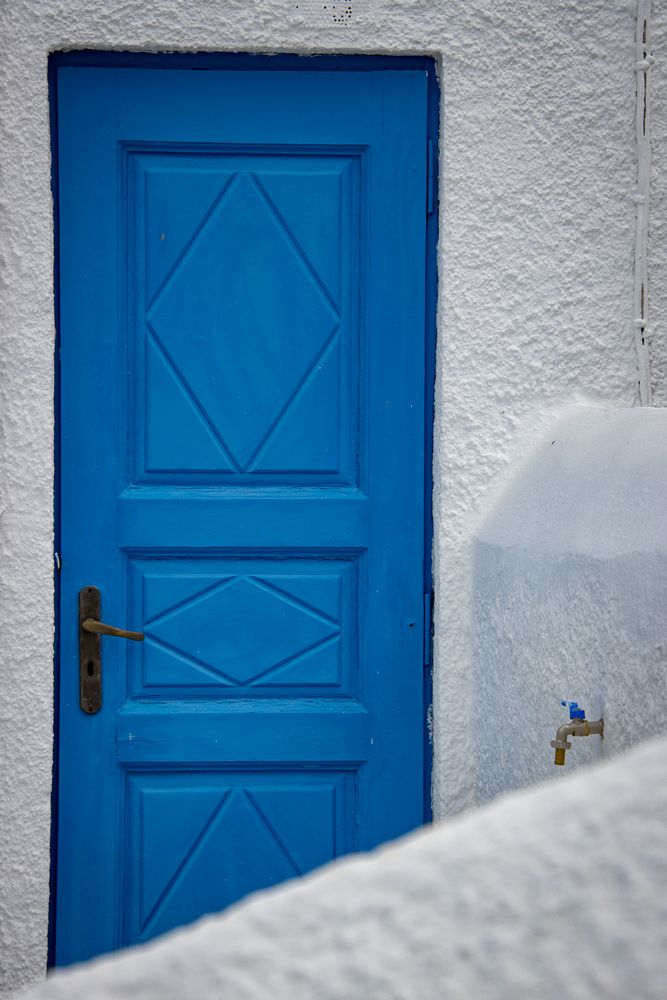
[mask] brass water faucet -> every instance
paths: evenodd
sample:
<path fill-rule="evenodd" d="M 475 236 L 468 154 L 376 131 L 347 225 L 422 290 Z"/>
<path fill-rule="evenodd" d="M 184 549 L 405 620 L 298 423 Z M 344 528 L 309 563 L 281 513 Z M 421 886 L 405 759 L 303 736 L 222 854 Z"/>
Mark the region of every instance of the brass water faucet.
<path fill-rule="evenodd" d="M 561 704 L 569 709 L 570 715 L 570 722 L 562 725 L 557 729 L 556 739 L 551 741 L 551 746 L 555 751 L 554 764 L 560 766 L 565 765 L 565 755 L 572 745 L 568 740 L 569 736 L 579 737 L 599 734 L 602 738 L 604 734 L 604 722 L 602 718 L 596 721 L 588 721 L 585 716 L 585 711 L 575 702 L 562 700 Z"/>

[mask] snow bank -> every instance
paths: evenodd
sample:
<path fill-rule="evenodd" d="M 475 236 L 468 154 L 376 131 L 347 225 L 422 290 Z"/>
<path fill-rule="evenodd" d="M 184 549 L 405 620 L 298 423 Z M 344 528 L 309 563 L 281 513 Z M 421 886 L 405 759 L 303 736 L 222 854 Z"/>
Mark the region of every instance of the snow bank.
<path fill-rule="evenodd" d="M 569 780 L 515 795 L 374 853 L 340 862 L 296 883 L 255 896 L 230 911 L 136 949 L 57 976 L 24 996 L 33 1000 L 190 1000 L 436 1000 L 496 1000 L 555 1000 L 600 997 L 639 1000 L 663 998 L 667 974 L 667 764 L 667 739 L 646 744 L 621 759 L 580 773 Z"/>
<path fill-rule="evenodd" d="M 642 739 L 665 732 L 667 715 L 667 517 L 667 410 L 576 407 L 561 417 L 511 481 L 475 537 L 472 583 L 474 660 L 472 694 L 478 801 L 557 775 L 549 743 L 565 716 L 559 698 L 578 699 L 592 719 L 605 715 L 605 739 L 579 739 L 568 754 L 567 769 L 625 749 Z"/>

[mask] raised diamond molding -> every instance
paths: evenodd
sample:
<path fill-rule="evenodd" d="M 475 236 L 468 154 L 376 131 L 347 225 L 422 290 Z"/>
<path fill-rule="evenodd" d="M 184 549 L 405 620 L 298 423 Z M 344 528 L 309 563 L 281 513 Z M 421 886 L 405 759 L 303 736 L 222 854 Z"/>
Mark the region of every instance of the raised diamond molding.
<path fill-rule="evenodd" d="M 244 685 L 262 677 L 270 671 L 319 646 L 340 633 L 339 624 L 258 578 L 236 577 L 185 602 L 176 609 L 154 619 L 144 627 L 147 638 L 178 652 L 211 669 L 233 683 Z"/>
<path fill-rule="evenodd" d="M 287 409 L 337 331 L 340 318 L 316 272 L 252 174 L 237 174 L 168 279 L 147 314 L 148 324 L 183 383 L 218 434 L 239 472 L 249 469 L 269 435 Z"/>

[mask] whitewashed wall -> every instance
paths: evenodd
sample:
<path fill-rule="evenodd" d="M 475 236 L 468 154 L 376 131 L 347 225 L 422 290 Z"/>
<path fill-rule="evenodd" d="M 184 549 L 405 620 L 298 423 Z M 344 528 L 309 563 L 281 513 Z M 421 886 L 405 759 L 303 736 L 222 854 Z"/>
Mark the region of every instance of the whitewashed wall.
<path fill-rule="evenodd" d="M 477 798 L 481 800 L 549 778 L 558 777 L 603 756 L 617 754 L 643 739 L 667 731 L 667 520 L 664 515 L 667 492 L 667 408 L 572 407 L 552 423 L 542 441 L 516 473 L 476 532 L 473 565 L 473 668 L 471 672 Z M 556 768 L 550 743 L 558 726 L 569 718 L 559 699 L 577 700 L 592 721 L 604 716 L 605 737 L 573 738 L 565 768 Z"/>
<path fill-rule="evenodd" d="M 651 135 L 652 157 L 649 238 L 649 329 L 651 345 L 652 389 L 653 404 L 661 407 L 667 405 L 667 168 L 667 6 L 664 0 L 654 0 L 652 25 L 653 43 L 657 57 L 655 65 L 651 72 L 652 94 L 652 120 Z"/>
<path fill-rule="evenodd" d="M 459 811 L 475 799 L 470 683 L 472 668 L 471 561 L 473 535 L 488 500 L 549 419 L 550 410 L 583 398 L 617 407 L 637 403 L 637 377 L 633 343 L 632 289 L 634 230 L 635 0 L 389 0 L 226 0 L 123 0 L 17 0 L 1 7 L 0 128 L 2 243 L 0 384 L 3 395 L 1 573 L 0 755 L 4 776 L 0 796 L 0 944 L 5 990 L 42 976 L 46 946 L 52 711 L 52 474 L 53 380 L 52 238 L 46 65 L 48 51 L 61 48 L 404 53 L 433 54 L 442 70 L 441 240 L 435 491 L 436 630 L 434 732 L 435 745 L 434 808 L 439 817 Z M 665 300 L 665 223 L 654 223 L 651 246 L 654 304 Z M 666 97 L 656 95 L 656 151 L 667 150 Z M 665 0 L 659 0 L 657 41 L 667 53 Z M 653 175 L 664 202 L 667 174 L 657 156 Z M 665 398 L 664 366 L 655 368 L 657 398 Z M 662 350 L 656 322 L 655 353 Z"/>

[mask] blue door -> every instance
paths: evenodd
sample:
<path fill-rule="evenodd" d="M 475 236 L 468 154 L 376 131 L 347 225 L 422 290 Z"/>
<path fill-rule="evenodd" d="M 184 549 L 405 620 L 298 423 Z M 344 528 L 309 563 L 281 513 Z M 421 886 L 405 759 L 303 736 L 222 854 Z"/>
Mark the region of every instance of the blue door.
<path fill-rule="evenodd" d="M 142 941 L 352 851 L 368 849 L 424 822 L 423 682 L 426 152 L 427 78 L 425 71 L 219 70 L 60 67 L 57 78 L 61 359 L 61 513 L 59 751 L 56 961 L 63 964 Z M 80 617 L 143 633 L 143 642 L 90 632 Z M 99 591 L 98 607 L 80 613 L 80 593 Z"/>

